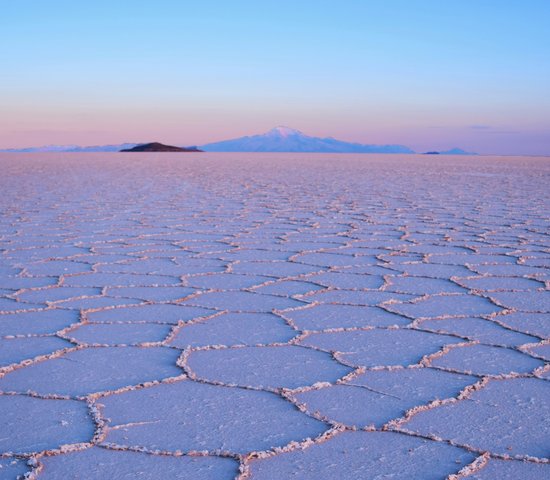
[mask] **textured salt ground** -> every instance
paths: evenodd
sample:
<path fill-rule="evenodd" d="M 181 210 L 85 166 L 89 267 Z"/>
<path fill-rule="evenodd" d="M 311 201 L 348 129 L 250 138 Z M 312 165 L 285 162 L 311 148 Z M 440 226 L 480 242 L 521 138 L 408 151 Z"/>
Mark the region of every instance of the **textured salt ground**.
<path fill-rule="evenodd" d="M 346 432 L 335 437 L 330 442 L 312 446 L 305 450 L 297 450 L 251 463 L 251 478 L 297 478 L 311 480 L 322 478 L 354 478 L 361 479 L 384 478 L 401 479 L 420 478 L 428 480 L 442 479 L 458 470 L 473 460 L 474 456 L 467 451 L 442 443 L 437 443 L 414 437 L 406 437 L 390 432 Z"/>
<path fill-rule="evenodd" d="M 297 309 L 285 312 L 284 317 L 290 319 L 299 329 L 306 330 L 320 330 L 334 328 L 367 327 L 385 327 L 393 325 L 405 325 L 411 322 L 409 319 L 386 311 L 377 307 L 349 305 L 335 304 L 321 304 L 309 308 Z"/>
<path fill-rule="evenodd" d="M 4 391 L 23 392 L 32 391 L 42 395 L 52 394 L 70 396 L 83 396 L 92 393 L 118 389 L 122 387 L 178 376 L 183 372 L 176 365 L 179 351 L 161 347 L 140 348 L 136 347 L 101 347 L 74 351 L 8 372 L 0 380 L 0 389 Z"/>
<path fill-rule="evenodd" d="M 27 465 L 25 461 L 14 458 L 0 458 L 0 480 L 10 480 L 14 479 L 21 478 L 31 470 Z"/>
<path fill-rule="evenodd" d="M 273 447 L 282 447 L 293 441 L 299 441 L 322 434 L 328 428 L 325 424 L 301 413 L 290 403 L 274 393 L 222 386 L 216 386 L 186 380 L 171 384 L 165 384 L 105 397 L 101 399 L 106 417 L 111 419 L 105 440 L 107 444 L 134 446 L 171 452 L 186 451 L 204 451 L 238 453 L 243 454 L 257 450 L 267 450 Z"/>
<path fill-rule="evenodd" d="M 421 411 L 400 427 L 409 431 L 432 435 L 449 440 L 462 445 L 468 445 L 479 450 L 492 452 L 502 455 L 520 455 L 541 458 L 548 458 L 550 451 L 550 385 L 548 381 L 531 378 L 518 378 L 507 380 L 491 380 L 484 388 L 472 393 L 467 400 L 446 404 L 440 407 Z M 463 422 L 466 417 L 471 422 Z"/>
<path fill-rule="evenodd" d="M 361 291 L 331 290 L 329 291 L 323 291 L 311 294 L 311 295 L 304 299 L 309 302 L 327 303 L 334 304 L 369 305 L 375 305 L 382 304 L 389 301 L 406 301 L 415 298 L 411 295 L 392 292 L 370 291 Z"/>
<path fill-rule="evenodd" d="M 273 347 L 246 347 L 235 349 L 223 349 L 205 350 L 193 352 L 187 360 L 187 367 L 200 378 L 230 385 L 252 386 L 259 388 L 286 388 L 293 389 L 321 382 L 333 382 L 350 373 L 353 370 L 333 361 L 332 356 L 323 352 L 292 345 Z"/>
<path fill-rule="evenodd" d="M 374 289 L 379 288 L 384 284 L 384 280 L 381 276 L 369 275 L 370 276 L 352 274 L 335 272 L 326 272 L 324 273 L 312 275 L 306 278 L 310 281 L 326 287 L 331 287 L 345 289 L 363 289 L 370 288 Z"/>
<path fill-rule="evenodd" d="M 426 330 L 462 336 L 468 339 L 478 341 L 487 344 L 510 346 L 520 345 L 540 341 L 537 337 L 517 332 L 503 327 L 494 321 L 488 319 L 478 318 L 469 318 L 461 318 L 430 320 L 423 320 L 418 326 Z M 508 320 L 509 316 L 504 317 Z"/>
<path fill-rule="evenodd" d="M 154 288 L 142 287 L 114 287 L 110 288 L 107 288 L 107 295 L 111 297 L 134 298 L 149 302 L 164 301 L 178 301 L 196 292 L 195 289 L 183 287 L 158 287 Z"/>
<path fill-rule="evenodd" d="M 452 349 L 446 354 L 432 360 L 431 365 L 465 373 L 471 373 L 479 375 L 497 375 L 515 373 L 527 373 L 545 365 L 542 361 L 535 359 L 530 356 L 510 349 L 477 344 L 457 347 Z"/>
<path fill-rule="evenodd" d="M 171 345 L 178 348 L 195 347 L 206 347 L 210 345 L 224 345 L 228 346 L 241 345 L 252 345 L 278 343 L 286 343 L 296 336 L 297 332 L 280 317 L 270 313 L 223 313 L 206 321 L 198 321 L 182 326 L 170 341 Z"/>
<path fill-rule="evenodd" d="M 73 331 L 68 332 L 63 335 L 80 344 L 97 345 L 109 345 L 126 344 L 130 345 L 144 343 L 161 342 L 171 333 L 171 327 L 168 325 L 152 323 L 125 323 L 103 324 L 95 324 L 90 323 L 80 326 Z"/>
<path fill-rule="evenodd" d="M 412 277 L 406 276 L 394 276 L 389 278 L 389 282 L 390 284 L 387 290 L 392 291 L 420 295 L 443 293 L 466 293 L 464 288 L 451 281 L 443 279 L 435 278 Z"/>
<path fill-rule="evenodd" d="M 16 296 L 17 300 L 23 302 L 45 302 L 52 303 L 79 297 L 101 295 L 101 289 L 97 288 L 87 288 L 65 287 L 53 288 L 48 288 L 36 290 L 27 290 L 21 293 Z"/>
<path fill-rule="evenodd" d="M 110 323 L 115 322 L 155 322 L 173 324 L 178 324 L 178 322 L 187 321 L 202 317 L 206 317 L 215 313 L 215 310 L 183 305 L 169 304 L 159 304 L 157 305 L 148 304 L 137 306 L 130 306 L 117 309 L 108 309 L 90 312 L 86 315 L 90 321 Z"/>
<path fill-rule="evenodd" d="M 514 330 L 524 332 L 531 335 L 536 335 L 545 339 L 550 339 L 550 333 L 549 318 L 548 314 L 542 313 L 534 313 L 514 312 L 504 316 L 500 316 L 495 318 L 500 323 L 505 326 Z"/>
<path fill-rule="evenodd" d="M 470 480 L 515 480 L 519 479 L 532 480 L 538 480 L 550 477 L 550 463 L 543 464 L 521 461 L 517 461 L 513 462 L 496 459 L 489 459 L 486 463 L 480 470 L 464 477 Z"/>
<path fill-rule="evenodd" d="M 229 480 L 235 478 L 238 472 L 238 463 L 233 459 L 227 458 L 199 456 L 182 456 L 178 457 L 154 455 L 144 453 L 93 447 L 86 450 L 78 451 L 65 454 L 40 458 L 41 469 L 39 478 L 52 479 L 59 479 L 59 471 L 63 472 L 63 478 L 68 479 L 93 480 L 105 478 L 118 479 L 128 479 L 135 478 L 151 480 L 162 478 L 184 480 L 188 479 L 207 480 Z"/>
<path fill-rule="evenodd" d="M 463 316 L 475 314 L 484 315 L 495 313 L 501 310 L 488 300 L 483 298 L 467 295 L 441 295 L 428 298 L 420 299 L 414 302 L 408 303 L 401 303 L 389 306 L 389 310 L 414 318 L 425 318 L 447 316 Z"/>
<path fill-rule="evenodd" d="M 22 395 L 0 395 L 0 404 L 1 408 L 0 425 L 2 433 L 0 440 L 0 454 L 13 453 L 20 454 L 38 452 L 59 448 L 63 445 L 74 444 L 90 441 L 93 435 L 94 427 L 92 420 L 85 403 L 71 400 L 43 399 Z"/>
<path fill-rule="evenodd" d="M 304 405 L 309 412 L 317 412 L 327 419 L 332 419 L 350 426 L 361 428 L 373 425 L 381 427 L 387 422 L 404 414 L 408 409 L 437 400 L 455 397 L 467 386 L 475 383 L 478 378 L 426 368 L 413 368 L 409 369 L 368 371 L 345 382 L 299 393 L 295 395 L 296 400 Z M 346 404 L 349 408 L 342 409 L 341 404 Z"/>
<path fill-rule="evenodd" d="M 546 478 L 550 466 L 548 410 L 550 311 L 547 284 L 549 275 L 548 160 L 532 158 L 470 158 L 395 156 L 222 155 L 198 154 L 192 157 L 138 155 L 130 160 L 110 154 L 84 157 L 65 155 L 1 156 L 0 257 L 0 479 L 29 475 L 33 478 L 280 478 L 480 478 Z"/>
<path fill-rule="evenodd" d="M 270 312 L 277 309 L 280 310 L 302 306 L 303 303 L 292 299 L 279 297 L 274 295 L 245 292 L 213 292 L 200 294 L 184 302 L 187 304 L 220 310 L 243 311 L 251 311 Z"/>
<path fill-rule="evenodd" d="M 30 337 L 28 338 L 0 338 L 0 367 L 8 366 L 11 364 L 16 364 L 24 360 L 31 359 L 36 357 L 53 353 L 56 351 L 74 346 L 69 342 L 57 337 Z"/>
<path fill-rule="evenodd" d="M 371 330 L 318 333 L 307 336 L 300 342 L 304 345 L 318 348 L 325 351 L 336 352 L 341 359 L 348 363 L 358 367 L 401 366 L 406 366 L 419 363 L 425 355 L 436 353 L 448 345 L 461 342 L 461 339 L 455 337 L 418 331 L 411 329 L 377 329 Z"/>

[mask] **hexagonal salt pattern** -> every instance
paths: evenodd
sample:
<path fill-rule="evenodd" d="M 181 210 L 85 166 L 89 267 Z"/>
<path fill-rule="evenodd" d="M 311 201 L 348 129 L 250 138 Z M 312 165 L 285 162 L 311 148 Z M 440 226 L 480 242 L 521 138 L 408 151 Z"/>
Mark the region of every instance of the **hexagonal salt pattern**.
<path fill-rule="evenodd" d="M 363 479 L 378 478 L 406 479 L 415 478 L 430 480 L 438 480 L 455 473 L 474 459 L 473 455 L 468 451 L 442 443 L 434 442 L 419 438 L 403 436 L 390 432 L 347 432 L 337 435 L 328 442 L 310 446 L 304 450 L 296 450 L 268 458 L 250 462 L 251 477 L 260 479 L 267 478 L 290 478 L 294 477 L 306 480 L 327 480 L 335 478 L 359 478 Z"/>
<path fill-rule="evenodd" d="M 122 479 L 127 478 L 137 478 L 147 480 L 153 480 L 161 478 L 180 479 L 215 480 L 232 480 L 238 472 L 238 463 L 235 459 L 210 456 L 181 456 L 155 455 L 127 450 L 92 447 L 87 449 L 68 453 L 63 455 L 49 456 L 40 458 L 41 469 L 39 479 L 76 478 L 83 480 L 94 480 L 102 478 Z"/>
<path fill-rule="evenodd" d="M 94 424 L 87 407 L 86 403 L 73 400 L 45 399 L 22 395 L 0 395 L 0 426 L 3 433 L 0 437 L 0 454 L 10 453 L 16 453 L 20 454 L 57 449 L 65 445 L 85 443 L 90 441 L 94 433 Z"/>
<path fill-rule="evenodd" d="M 295 330 L 280 317 L 270 313 L 227 312 L 210 318 L 206 320 L 189 323 L 181 327 L 170 342 L 173 346 L 181 348 L 220 345 L 230 346 L 237 345 L 249 345 L 279 343 L 286 343 L 298 334 Z"/>
<path fill-rule="evenodd" d="M 350 364 L 360 367 L 405 366 L 419 363 L 424 356 L 438 352 L 446 346 L 461 342 L 461 339 L 451 336 L 435 334 L 409 329 L 373 329 L 353 331 L 317 333 L 309 335 L 300 341 L 304 345 L 335 353 L 341 359 Z"/>
<path fill-rule="evenodd" d="M 449 319 L 427 320 L 422 321 L 419 325 L 422 328 L 434 332 L 452 334 L 462 336 L 466 339 L 477 341 L 487 344 L 507 346 L 515 346 L 540 341 L 537 337 L 518 332 L 507 328 L 501 324 L 497 323 L 502 317 L 495 317 L 495 321 L 483 318 L 455 318 Z"/>
<path fill-rule="evenodd" d="M 548 446 L 550 442 L 550 385 L 548 381 L 531 378 L 516 378 L 508 380 L 490 380 L 485 387 L 474 391 L 463 400 L 445 404 L 436 408 L 420 410 L 407 421 L 401 424 L 400 429 L 439 437 L 483 451 L 489 451 L 497 454 L 536 457 L 543 459 L 548 456 Z M 464 423 L 465 417 L 472 420 Z M 502 416 L 502 412 L 510 413 Z"/>
<path fill-rule="evenodd" d="M 199 378 L 225 384 L 257 387 L 262 388 L 297 388 L 320 382 L 333 382 L 350 373 L 352 369 L 339 364 L 327 353 L 292 345 L 290 346 L 252 347 L 202 350 L 193 352 L 187 360 L 187 367 Z"/>
<path fill-rule="evenodd" d="M 11 336 L 38 335 L 52 334 L 80 321 L 80 316 L 78 312 L 58 309 L 42 310 L 13 314 L 0 315 L 0 336 L 6 337 Z"/>
<path fill-rule="evenodd" d="M 14 391 L 21 392 L 32 391 L 44 395 L 51 393 L 70 396 L 84 396 L 92 393 L 105 391 L 171 377 L 179 376 L 183 372 L 175 365 L 179 355 L 178 351 L 164 347 L 141 348 L 137 347 L 97 347 L 99 348 L 82 349 L 74 351 L 8 372 L 0 380 L 0 391 Z"/>
<path fill-rule="evenodd" d="M 23 361 L 50 354 L 74 346 L 70 342 L 54 336 L 46 337 L 0 338 L 0 368 L 12 364 L 16 364 Z"/>
<path fill-rule="evenodd" d="M 544 362 L 522 353 L 511 349 L 482 345 L 468 345 L 461 347 L 453 348 L 443 355 L 432 360 L 431 365 L 438 367 L 445 368 L 456 371 L 481 375 L 496 375 L 512 373 L 528 373 L 544 365 Z"/>
<path fill-rule="evenodd" d="M 369 371 L 342 383 L 304 391 L 294 395 L 295 399 L 310 412 L 315 412 L 323 418 L 332 419 L 352 427 L 362 428 L 370 426 L 382 427 L 386 422 L 404 415 L 408 409 L 434 401 L 457 396 L 464 388 L 475 383 L 478 378 L 426 368 L 408 368 L 404 369 L 380 370 Z"/>
<path fill-rule="evenodd" d="M 290 403 L 273 393 L 205 384 L 186 380 L 175 383 L 164 384 L 101 398 L 105 415 L 110 421 L 105 441 L 107 445 L 143 447 L 149 450 L 158 450 L 171 452 L 202 451 L 244 453 L 282 447 L 293 441 L 301 441 L 318 436 L 328 429 L 327 425 L 301 413 Z"/>
<path fill-rule="evenodd" d="M 272 478 L 329 479 L 339 478 L 534 479 L 548 477 L 549 280 L 548 183 L 550 164 L 545 159 L 413 157 L 206 154 L 123 157 L 116 154 L 77 156 L 52 154 L 19 158 L 0 153 L 0 449 L 0 478 L 146 478 L 263 480 Z"/>

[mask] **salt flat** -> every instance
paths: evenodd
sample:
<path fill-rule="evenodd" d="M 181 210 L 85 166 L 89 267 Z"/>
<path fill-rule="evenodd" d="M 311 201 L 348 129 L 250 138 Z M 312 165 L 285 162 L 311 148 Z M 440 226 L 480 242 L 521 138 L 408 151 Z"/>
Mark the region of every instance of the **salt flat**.
<path fill-rule="evenodd" d="M 0 154 L 0 478 L 79 479 L 127 478 L 222 479 L 538 479 L 550 477 L 550 201 L 550 159 L 531 157 L 462 157 L 395 155 L 219 154 L 161 154 Z"/>

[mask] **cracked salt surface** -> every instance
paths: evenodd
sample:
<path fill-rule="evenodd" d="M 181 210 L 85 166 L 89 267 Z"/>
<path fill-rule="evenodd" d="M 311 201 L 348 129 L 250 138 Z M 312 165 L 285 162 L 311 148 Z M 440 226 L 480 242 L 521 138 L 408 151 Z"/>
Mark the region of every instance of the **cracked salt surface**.
<path fill-rule="evenodd" d="M 48 309 L 22 313 L 0 315 L 0 335 L 5 337 L 19 335 L 24 336 L 29 335 L 52 334 L 80 321 L 79 312 L 55 309 Z"/>
<path fill-rule="evenodd" d="M 484 463 L 481 469 L 465 476 L 468 480 L 491 480 L 495 479 L 502 480 L 515 480 L 519 479 L 536 480 L 548 478 L 550 475 L 550 463 L 545 464 L 522 461 L 507 461 L 491 458 Z"/>
<path fill-rule="evenodd" d="M 161 342 L 171 333 L 171 327 L 167 325 L 152 323 L 99 323 L 97 324 L 90 323 L 80 326 L 73 331 L 63 333 L 71 340 L 80 344 L 97 345 L 116 345 L 120 344 L 131 345 L 136 344 Z"/>
<path fill-rule="evenodd" d="M 447 345 L 462 342 L 457 337 L 428 333 L 410 329 L 373 329 L 367 330 L 320 333 L 312 334 L 304 338 L 301 342 L 304 345 L 318 348 L 323 350 L 337 353 L 338 357 L 345 362 L 358 367 L 396 366 L 406 366 L 419 363 L 424 356 L 438 352 Z"/>
<path fill-rule="evenodd" d="M 431 365 L 438 367 L 445 368 L 466 373 L 471 373 L 479 375 L 496 375 L 512 373 L 528 373 L 544 365 L 544 362 L 510 349 L 477 344 L 475 345 L 466 345 L 451 349 L 443 355 L 433 359 Z"/>
<path fill-rule="evenodd" d="M 238 473 L 238 463 L 235 459 L 212 456 L 163 456 L 125 450 L 112 450 L 103 448 L 93 447 L 88 449 L 55 456 L 47 456 L 39 458 L 40 470 L 39 478 L 50 479 L 59 479 L 59 472 L 63 472 L 64 478 L 73 478 L 82 480 L 135 478 L 153 480 L 161 478 L 172 479 L 221 480 L 234 478 Z"/>
<path fill-rule="evenodd" d="M 549 346 L 550 331 L 548 185 L 550 162 L 537 158 L 468 158 L 396 156 L 234 155 L 200 154 L 192 157 L 145 155 L 127 159 L 111 153 L 88 156 L 45 154 L 25 157 L 5 154 L 0 156 L 0 345 L 0 478 L 117 478 L 270 479 L 397 478 L 440 479 L 541 479 L 550 475 Z"/>
<path fill-rule="evenodd" d="M 219 345 L 231 346 L 236 345 L 252 345 L 276 343 L 286 343 L 296 336 L 297 332 L 281 318 L 273 314 L 267 313 L 223 313 L 205 320 L 201 320 L 183 325 L 169 342 L 172 346 L 180 348 Z"/>
<path fill-rule="evenodd" d="M 184 372 L 175 365 L 179 355 L 178 351 L 162 347 L 141 348 L 135 347 L 98 347 L 67 352 L 22 368 L 15 368 L 0 378 L 0 389 L 4 391 L 23 392 L 31 391 L 43 395 L 52 394 L 70 396 L 84 396 L 92 393 L 118 389 L 124 387 L 180 375 Z"/>
<path fill-rule="evenodd" d="M 430 409 L 419 409 L 418 413 L 412 415 L 410 420 L 397 425 L 399 429 L 431 435 L 450 440 L 457 444 L 469 446 L 480 451 L 488 451 L 498 455 L 505 455 L 546 459 L 550 453 L 550 385 L 548 381 L 531 378 L 515 378 L 508 380 L 490 380 L 485 387 L 474 391 L 461 400 Z M 465 417 L 471 421 L 465 422 Z"/>
<path fill-rule="evenodd" d="M 435 332 L 451 334 L 462 336 L 466 339 L 477 341 L 486 344 L 514 346 L 540 341 L 537 337 L 524 334 L 510 329 L 504 328 L 494 321 L 482 318 L 465 318 L 440 319 L 436 320 L 425 320 L 418 324 L 420 328 Z"/>
<path fill-rule="evenodd" d="M 142 304 L 144 305 L 123 307 L 118 309 L 107 309 L 95 311 L 88 313 L 87 317 L 90 321 L 110 323 L 117 322 L 153 322 L 175 324 L 214 314 L 217 311 L 204 308 L 172 304 Z"/>
<path fill-rule="evenodd" d="M 53 353 L 59 350 L 72 347 L 71 343 L 57 337 L 29 337 L 27 338 L 0 338 L 0 369 L 11 364 L 16 364 L 25 360 Z"/>
<path fill-rule="evenodd" d="M 306 330 L 320 330 L 334 328 L 344 328 L 378 326 L 406 325 L 410 323 L 409 319 L 386 311 L 377 307 L 336 304 L 321 304 L 309 308 L 299 309 L 284 312 L 284 317 L 290 319 L 299 329 Z"/>
<path fill-rule="evenodd" d="M 186 363 L 190 372 L 192 372 L 199 378 L 225 384 L 257 387 L 258 388 L 286 388 L 293 389 L 310 385 L 315 383 L 335 381 L 351 373 L 352 369 L 334 362 L 331 355 L 299 346 L 291 345 L 272 347 L 246 347 L 235 349 L 217 349 L 196 351 L 190 354 Z"/>
<path fill-rule="evenodd" d="M 296 400 L 304 405 L 309 412 L 316 412 L 326 419 L 332 419 L 350 426 L 361 428 L 373 425 L 380 428 L 387 422 L 402 415 L 409 409 L 415 406 L 429 403 L 438 399 L 451 398 L 459 394 L 462 389 L 476 382 L 478 378 L 426 368 L 411 368 L 407 369 L 367 371 L 345 382 L 299 393 L 295 395 Z M 341 404 L 346 404 L 349 408 L 342 409 Z"/>
<path fill-rule="evenodd" d="M 251 478 L 290 478 L 294 477 L 306 480 L 315 480 L 321 478 L 339 478 L 376 479 L 389 478 L 402 480 L 413 478 L 430 480 L 443 479 L 472 461 L 476 457 L 465 450 L 442 443 L 432 442 L 419 438 L 402 436 L 391 432 L 348 432 L 337 435 L 328 442 L 310 446 L 304 450 L 296 450 L 251 463 Z"/>
<path fill-rule="evenodd" d="M 165 384 L 104 397 L 99 402 L 104 405 L 103 413 L 110 422 L 104 442 L 108 445 L 143 447 L 148 450 L 172 452 L 209 451 L 220 454 L 244 454 L 258 450 L 267 450 L 274 447 L 282 447 L 293 441 L 299 441 L 318 436 L 329 428 L 324 423 L 302 414 L 293 405 L 274 393 L 222 386 L 216 386 L 188 380 L 175 383 Z"/>
<path fill-rule="evenodd" d="M 19 454 L 38 452 L 60 448 L 64 445 L 83 443 L 91 440 L 94 430 L 94 426 L 85 403 L 72 400 L 42 399 L 24 395 L 0 395 L 0 425 L 2 433 L 0 437 L 0 454 L 12 453 Z"/>

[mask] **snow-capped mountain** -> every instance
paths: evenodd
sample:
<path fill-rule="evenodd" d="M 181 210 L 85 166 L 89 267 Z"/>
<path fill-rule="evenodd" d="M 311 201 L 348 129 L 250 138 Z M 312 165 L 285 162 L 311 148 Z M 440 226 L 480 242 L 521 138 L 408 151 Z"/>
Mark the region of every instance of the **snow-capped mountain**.
<path fill-rule="evenodd" d="M 477 155 L 477 153 L 471 152 L 466 151 L 460 148 L 455 147 L 445 151 L 441 151 L 440 154 L 451 155 Z"/>
<path fill-rule="evenodd" d="M 263 134 L 242 137 L 234 139 L 202 145 L 200 148 L 205 151 L 218 152 L 310 152 L 333 153 L 415 153 L 409 148 L 402 145 L 368 145 L 337 140 L 331 137 L 323 138 L 308 136 L 297 130 L 283 126 L 278 126 Z"/>

